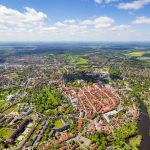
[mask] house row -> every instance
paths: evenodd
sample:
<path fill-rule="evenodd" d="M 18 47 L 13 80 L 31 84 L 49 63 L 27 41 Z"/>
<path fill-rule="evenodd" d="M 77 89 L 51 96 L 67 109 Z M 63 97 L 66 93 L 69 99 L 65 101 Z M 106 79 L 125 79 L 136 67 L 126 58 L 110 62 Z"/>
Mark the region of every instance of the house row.
<path fill-rule="evenodd" d="M 17 128 L 9 138 L 6 142 L 7 144 L 11 144 L 14 143 L 15 140 L 18 135 L 23 132 L 25 128 L 28 124 L 29 122 L 33 121 L 31 118 L 29 119 L 25 119 Z"/>
<path fill-rule="evenodd" d="M 60 144 L 73 138 L 77 136 L 70 133 L 63 133 L 62 135 L 58 136 L 56 136 L 57 140 L 56 139 L 55 144 Z"/>
<path fill-rule="evenodd" d="M 30 114 L 33 112 L 34 108 L 33 104 L 31 103 L 30 105 L 24 104 L 20 107 L 20 111 L 22 111 L 21 114 L 25 116 L 26 116 Z"/>
<path fill-rule="evenodd" d="M 49 121 L 44 121 L 38 131 L 34 136 L 32 141 L 27 142 L 25 145 L 26 148 L 34 145 L 37 145 L 40 141 L 41 140 L 44 133 L 47 128 L 49 123 L 47 122 Z"/>
<path fill-rule="evenodd" d="M 64 146 L 58 149 L 61 150 L 69 150 L 67 149 L 72 150 L 76 150 L 79 146 L 79 144 L 77 143 L 73 144 L 74 145 L 70 144 L 67 144 Z"/>
<path fill-rule="evenodd" d="M 85 114 L 91 114 L 95 112 L 99 113 L 103 113 L 108 112 L 114 109 L 119 103 L 119 99 L 116 93 L 112 92 L 111 90 L 107 88 L 103 85 L 99 83 L 95 83 L 91 85 L 86 87 L 79 88 L 67 87 L 63 87 L 62 89 L 66 96 L 70 99 L 72 104 L 80 110 L 85 110 L 83 111 L 87 113 Z"/>
<path fill-rule="evenodd" d="M 8 124 L 15 118 L 11 116 L 6 117 L 5 115 L 1 114 L 0 115 L 0 123 L 6 123 Z"/>

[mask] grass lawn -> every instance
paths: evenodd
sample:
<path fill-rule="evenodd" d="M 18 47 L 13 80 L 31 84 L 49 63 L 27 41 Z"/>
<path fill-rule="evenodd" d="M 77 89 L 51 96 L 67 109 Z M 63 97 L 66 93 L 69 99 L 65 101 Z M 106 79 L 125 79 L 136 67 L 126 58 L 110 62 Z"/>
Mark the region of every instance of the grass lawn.
<path fill-rule="evenodd" d="M 143 55 L 145 57 L 150 57 L 150 52 L 148 52 Z"/>
<path fill-rule="evenodd" d="M 63 126 L 64 125 L 61 120 L 56 120 L 55 123 L 55 128 L 59 128 Z"/>
<path fill-rule="evenodd" d="M 150 60 L 147 60 L 146 63 L 149 67 L 150 65 Z"/>
<path fill-rule="evenodd" d="M 109 67 L 104 67 L 103 70 L 104 72 L 108 72 L 109 71 Z"/>
<path fill-rule="evenodd" d="M 76 64 L 79 65 L 84 65 L 88 64 L 88 60 L 83 58 L 79 58 L 79 59 Z"/>
<path fill-rule="evenodd" d="M 6 103 L 6 101 L 4 100 L 0 100 L 0 108 L 2 108 Z"/>
<path fill-rule="evenodd" d="M 17 111 L 18 109 L 18 105 L 16 105 L 18 104 L 14 105 L 6 110 L 6 111 L 3 112 L 8 115 L 9 114 L 13 111 Z"/>
<path fill-rule="evenodd" d="M 19 76 L 18 75 L 17 73 L 10 73 L 11 78 L 15 78 Z"/>
<path fill-rule="evenodd" d="M 50 100 L 52 101 L 53 105 L 58 105 L 58 102 L 56 98 L 55 100 L 55 98 L 51 92 L 50 92 L 48 88 L 46 88 L 44 89 Z"/>
<path fill-rule="evenodd" d="M 134 150 L 138 150 L 139 146 L 140 148 L 141 139 L 142 141 L 142 136 L 140 135 L 138 135 L 134 137 L 129 139 L 129 143 L 132 147 Z"/>
<path fill-rule="evenodd" d="M 0 128 L 0 137 L 3 137 L 5 139 L 9 138 L 12 134 L 13 132 L 14 131 L 10 129 L 6 129 L 2 128 L 1 130 Z"/>
<path fill-rule="evenodd" d="M 129 53 L 129 55 L 135 57 L 139 57 L 144 56 L 142 55 L 146 52 L 131 52 L 133 53 Z"/>

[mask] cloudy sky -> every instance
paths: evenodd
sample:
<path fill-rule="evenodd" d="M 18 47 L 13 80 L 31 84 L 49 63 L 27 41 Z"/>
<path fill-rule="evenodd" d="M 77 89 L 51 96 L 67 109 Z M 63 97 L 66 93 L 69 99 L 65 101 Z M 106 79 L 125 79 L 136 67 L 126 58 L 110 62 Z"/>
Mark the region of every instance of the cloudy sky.
<path fill-rule="evenodd" d="M 150 41 L 150 0 L 0 0 L 0 41 Z"/>

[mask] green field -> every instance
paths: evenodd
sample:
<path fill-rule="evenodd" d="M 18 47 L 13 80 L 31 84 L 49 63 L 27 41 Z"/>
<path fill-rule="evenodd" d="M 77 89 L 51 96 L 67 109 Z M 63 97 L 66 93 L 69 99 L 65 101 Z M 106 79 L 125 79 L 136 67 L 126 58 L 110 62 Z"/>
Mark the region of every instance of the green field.
<path fill-rule="evenodd" d="M 139 52 L 135 52 L 129 53 L 129 55 L 135 57 L 139 57 L 144 56 L 142 55 L 146 52 L 141 52 L 143 51 Z"/>
<path fill-rule="evenodd" d="M 140 135 L 138 135 L 134 137 L 129 139 L 129 143 L 132 147 L 134 150 L 138 150 L 139 146 L 140 148 L 141 139 L 142 141 L 142 136 Z"/>
<path fill-rule="evenodd" d="M 0 100 L 0 108 L 2 108 L 6 103 L 6 101 L 4 100 Z"/>
<path fill-rule="evenodd" d="M 150 60 L 147 60 L 146 63 L 149 67 L 150 65 Z"/>
<path fill-rule="evenodd" d="M 76 64 L 79 65 L 87 65 L 88 64 L 88 60 L 83 58 L 79 58 Z"/>
<path fill-rule="evenodd" d="M 146 53 L 142 56 L 146 57 L 150 57 L 150 51 L 149 53 Z"/>
<path fill-rule="evenodd" d="M 141 56 L 146 57 L 150 57 L 150 52 L 145 52 L 147 51 L 143 52 L 145 51 L 136 51 L 138 52 L 133 52 L 129 53 L 130 56 L 135 57 L 143 57 Z"/>
<path fill-rule="evenodd" d="M 88 63 L 88 59 L 84 58 L 83 59 L 84 55 L 72 55 L 70 54 L 65 56 L 69 63 L 70 64 L 83 65 L 87 65 Z"/>
<path fill-rule="evenodd" d="M 63 124 L 61 120 L 56 120 L 55 123 L 55 128 L 59 128 L 63 126 Z"/>
<path fill-rule="evenodd" d="M 58 105 L 58 102 L 56 98 L 55 100 L 55 98 L 48 88 L 43 89 L 45 90 L 46 94 L 47 94 L 49 99 L 51 100 L 54 105 Z"/>
<path fill-rule="evenodd" d="M 3 112 L 8 115 L 9 114 L 13 111 L 18 111 L 18 105 L 13 105 L 13 106 L 9 108 L 5 111 Z"/>
<path fill-rule="evenodd" d="M 5 139 L 9 138 L 12 134 L 13 132 L 13 130 L 7 129 L 2 128 L 1 130 L 0 128 L 0 137 L 3 137 Z"/>

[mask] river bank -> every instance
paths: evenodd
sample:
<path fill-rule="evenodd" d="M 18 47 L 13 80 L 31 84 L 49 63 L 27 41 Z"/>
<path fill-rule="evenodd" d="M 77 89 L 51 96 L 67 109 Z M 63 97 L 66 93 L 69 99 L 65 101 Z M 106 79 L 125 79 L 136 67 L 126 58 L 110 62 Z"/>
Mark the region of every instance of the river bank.
<path fill-rule="evenodd" d="M 150 121 L 147 110 L 144 104 L 141 100 L 139 100 L 140 106 L 140 114 L 139 118 L 140 118 L 138 122 L 138 130 L 140 131 L 138 131 L 141 136 L 142 134 L 142 139 L 140 147 L 140 150 L 150 150 L 150 138 L 149 133 Z"/>

